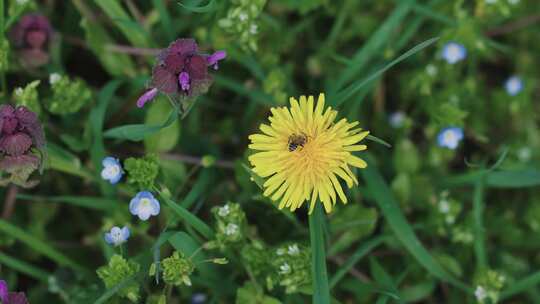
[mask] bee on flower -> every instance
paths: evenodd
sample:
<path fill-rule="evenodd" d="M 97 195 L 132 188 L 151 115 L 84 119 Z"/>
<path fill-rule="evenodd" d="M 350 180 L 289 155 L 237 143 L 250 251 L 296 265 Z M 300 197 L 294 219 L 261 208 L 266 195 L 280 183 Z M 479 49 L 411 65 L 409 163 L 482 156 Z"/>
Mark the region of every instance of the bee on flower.
<path fill-rule="evenodd" d="M 279 209 L 288 208 L 293 211 L 301 207 L 305 201 L 310 201 L 309 212 L 313 212 L 317 199 L 321 201 L 327 213 L 331 212 L 338 199 L 345 203 L 347 199 L 338 178 L 344 180 L 348 188 L 359 183 L 350 167 L 364 168 L 368 165 L 352 153 L 365 150 L 368 146 L 358 143 L 370 133 L 358 127 L 359 122 L 348 122 L 345 118 L 335 122 L 338 112 L 329 107 L 325 107 L 325 94 L 320 94 L 316 103 L 313 96 L 301 96 L 299 100 L 290 98 L 290 107 L 271 108 L 270 124 L 260 124 L 261 133 L 248 136 L 251 142 L 249 148 L 257 152 L 248 157 L 254 172 L 266 180 L 263 185 L 264 189 L 264 195 L 275 201 L 279 201 Z"/>

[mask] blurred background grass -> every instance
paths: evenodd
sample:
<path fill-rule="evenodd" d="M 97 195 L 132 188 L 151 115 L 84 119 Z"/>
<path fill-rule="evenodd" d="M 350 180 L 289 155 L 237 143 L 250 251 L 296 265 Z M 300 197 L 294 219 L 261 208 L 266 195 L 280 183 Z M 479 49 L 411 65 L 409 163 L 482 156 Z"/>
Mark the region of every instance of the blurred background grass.
<path fill-rule="evenodd" d="M 239 203 L 246 215 L 250 233 L 272 248 L 290 242 L 308 244 L 307 216 L 302 212 L 281 212 L 271 205 L 245 170 L 247 138 L 265 120 L 271 106 L 287 105 L 288 97 L 325 92 L 329 104 L 393 147 L 369 142 L 369 168 L 360 172 L 361 186 L 348 191 L 349 205 L 338 207 L 325 224 L 331 294 L 336 303 L 414 302 L 421 303 L 476 303 L 478 286 L 494 292 L 502 303 L 540 303 L 539 283 L 540 175 L 539 91 L 540 3 L 534 0 L 418 1 L 237 0 L 233 1 L 139 1 L 129 0 L 11 1 L 3 2 L 5 34 L 1 41 L 9 41 L 8 33 L 23 13 L 38 12 L 48 17 L 55 31 L 48 64 L 32 70 L 20 64 L 18 51 L 3 42 L 3 87 L 3 101 L 26 105 L 39 113 L 47 135 L 48 163 L 37 188 L 3 187 L 3 218 L 0 222 L 0 273 L 13 289 L 26 291 L 32 303 L 87 303 L 115 301 L 115 290 L 107 292 L 94 273 L 97 267 L 105 264 L 114 251 L 103 242 L 103 233 L 114 224 L 129 223 L 133 234 L 126 253 L 148 267 L 160 246 L 164 258 L 171 249 L 190 252 L 214 236 L 214 220 L 209 209 L 229 201 Z M 223 48 L 229 55 L 215 74 L 214 84 L 183 120 L 169 114 L 172 108 L 163 96 L 142 110 L 134 106 L 150 77 L 155 54 L 174 39 L 194 37 L 205 54 Z M 310 303 L 310 287 L 289 293 L 281 289 L 255 290 L 248 288 L 250 277 L 240 256 L 225 266 L 213 265 L 192 275 L 193 287 L 183 287 L 170 298 L 171 303 L 192 301 L 193 294 L 205 293 L 208 303 L 299 303 Z M 171 206 L 153 222 L 135 222 L 125 210 L 135 191 L 127 185 L 113 187 L 99 178 L 102 158 L 110 154 L 122 159 L 140 156 L 155 152 L 159 159 L 159 184 L 162 206 Z M 91 92 L 83 99 L 82 88 L 69 95 L 58 95 L 48 83 L 51 72 L 79 81 Z M 455 150 L 439 146 L 437 134 L 448 125 L 464 129 L 464 139 Z M 448 63 L 441 54 L 450 41 L 459 42 L 467 51 L 465 59 L 455 64 Z M 145 295 L 160 293 L 163 289 L 142 271 L 136 278 Z M 15 89 L 41 79 L 34 97 L 16 98 Z M 524 85 L 521 91 L 513 96 L 504 87 L 506 79 L 518 74 Z M 127 130 L 112 132 L 112 128 L 144 123 Z M 55 102 L 66 108 L 75 110 L 55 111 Z M 223 253 L 230 256 L 236 249 L 226 248 Z M 504 277 L 503 287 L 498 285 L 498 276 Z M 168 121 L 167 128 L 157 128 Z"/>

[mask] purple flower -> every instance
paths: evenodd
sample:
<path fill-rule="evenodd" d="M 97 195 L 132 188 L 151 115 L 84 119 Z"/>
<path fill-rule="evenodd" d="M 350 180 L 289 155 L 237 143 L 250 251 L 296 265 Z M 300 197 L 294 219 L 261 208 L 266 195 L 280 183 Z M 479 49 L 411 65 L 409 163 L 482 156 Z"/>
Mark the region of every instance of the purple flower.
<path fill-rule="evenodd" d="M 213 67 L 216 71 L 218 68 L 218 61 L 226 58 L 226 52 L 221 50 L 220 51 L 216 51 L 216 52 L 208 57 L 207 60 L 209 66 L 213 66 Z"/>
<path fill-rule="evenodd" d="M 0 184 L 11 182 L 25 187 L 29 187 L 36 184 L 36 182 L 28 182 L 27 180 L 31 173 L 41 166 L 41 160 L 33 153 L 32 148 L 43 149 L 45 145 L 45 136 L 36 114 L 32 112 L 23 106 L 15 108 L 10 105 L 2 105 L 0 108 L 0 170 L 12 175 L 8 180 L 0 180 Z"/>
<path fill-rule="evenodd" d="M 24 293 L 22 292 L 8 292 L 8 288 L 7 284 L 4 280 L 0 280 L 0 300 L 2 304 L 27 304 L 29 303 Z"/>
<path fill-rule="evenodd" d="M 53 32 L 51 25 L 46 17 L 38 14 L 29 14 L 22 17 L 19 21 L 13 28 L 11 32 L 11 39 L 15 47 L 18 51 L 23 65 L 33 68 L 46 64 L 49 60 L 49 48 Z"/>
<path fill-rule="evenodd" d="M 216 69 L 218 61 L 224 59 L 227 54 L 223 51 L 219 51 L 209 56 L 199 53 L 197 44 L 194 39 L 178 39 L 172 43 L 157 56 L 157 61 L 153 68 L 150 84 L 151 89 L 145 93 L 138 99 L 137 104 L 140 107 L 155 97 L 158 91 L 173 97 L 178 97 L 181 99 L 199 96 L 207 91 L 213 80 L 212 76 L 208 72 L 208 66 L 212 66 Z"/>
<path fill-rule="evenodd" d="M 144 93 L 137 101 L 137 107 L 142 108 L 145 104 L 145 103 L 154 99 L 158 92 L 159 91 L 155 88 L 152 88 Z"/>

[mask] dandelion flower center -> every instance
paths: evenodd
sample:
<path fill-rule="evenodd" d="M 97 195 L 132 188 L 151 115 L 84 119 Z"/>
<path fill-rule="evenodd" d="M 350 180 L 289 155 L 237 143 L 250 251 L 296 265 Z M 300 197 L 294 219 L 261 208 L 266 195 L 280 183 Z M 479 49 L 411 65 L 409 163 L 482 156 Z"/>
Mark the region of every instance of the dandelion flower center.
<path fill-rule="evenodd" d="M 299 101 L 293 98 L 290 99 L 290 107 L 271 108 L 270 125 L 261 124 L 260 129 L 263 134 L 254 134 L 249 137 L 251 141 L 249 148 L 258 152 L 250 156 L 249 160 L 255 173 L 266 179 L 264 186 L 264 195 L 275 201 L 280 201 L 279 209 L 286 207 L 293 211 L 302 206 L 304 201 L 310 200 L 310 213 L 318 199 L 322 202 L 326 211 L 330 212 L 338 197 L 345 204 L 347 200 L 338 178 L 343 179 L 349 188 L 358 183 L 349 166 L 363 168 L 367 166 L 363 160 L 353 155 L 352 152 L 365 150 L 367 146 L 356 144 L 370 133 L 356 127 L 358 122 L 349 123 L 345 118 L 335 122 L 338 113 L 329 107 L 325 109 L 324 94 L 320 94 L 316 105 L 313 97 L 301 96 Z"/>

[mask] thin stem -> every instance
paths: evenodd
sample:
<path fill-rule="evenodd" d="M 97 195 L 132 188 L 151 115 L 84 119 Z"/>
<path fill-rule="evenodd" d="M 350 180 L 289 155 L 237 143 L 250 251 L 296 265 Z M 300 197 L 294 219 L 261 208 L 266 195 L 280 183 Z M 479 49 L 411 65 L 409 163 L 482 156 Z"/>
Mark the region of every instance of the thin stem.
<path fill-rule="evenodd" d="M 165 159 L 178 161 L 190 164 L 201 165 L 202 165 L 202 157 L 198 157 L 194 156 L 179 154 L 165 153 L 160 155 Z M 234 163 L 233 161 L 223 160 L 216 160 L 214 164 L 213 165 L 217 167 L 229 169 L 234 169 Z"/>
<path fill-rule="evenodd" d="M 476 184 L 474 189 L 473 202 L 474 231 L 475 240 L 474 245 L 474 249 L 476 257 L 477 265 L 478 269 L 485 269 L 487 266 L 487 259 L 485 247 L 485 229 L 483 223 L 484 201 L 484 181 L 482 177 Z"/>
<path fill-rule="evenodd" d="M 4 202 L 4 207 L 2 215 L 2 218 L 7 219 L 9 219 L 13 213 L 14 209 L 15 209 L 16 199 L 18 191 L 18 187 L 12 184 L 10 184 L 7 191 Z"/>
<path fill-rule="evenodd" d="M 323 226 L 324 220 L 324 216 L 321 203 L 317 203 L 315 209 L 309 217 L 309 222 L 312 258 L 312 269 L 313 291 L 313 304 L 330 304 L 330 296 L 327 271 L 326 266 L 326 261 L 325 246 Z"/>

